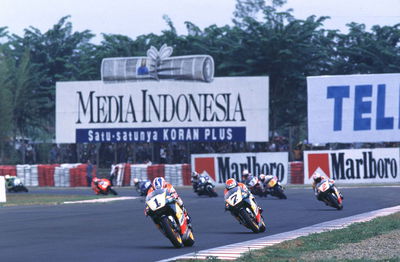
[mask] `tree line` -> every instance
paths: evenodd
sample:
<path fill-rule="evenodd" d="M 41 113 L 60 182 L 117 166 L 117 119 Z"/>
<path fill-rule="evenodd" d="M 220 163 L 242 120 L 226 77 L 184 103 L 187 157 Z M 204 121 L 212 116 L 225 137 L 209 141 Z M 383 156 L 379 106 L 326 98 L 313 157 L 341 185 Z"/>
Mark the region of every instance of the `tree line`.
<path fill-rule="evenodd" d="M 215 60 L 215 76 L 270 76 L 270 132 L 286 132 L 288 127 L 295 127 L 295 130 L 305 130 L 307 122 L 307 103 L 306 76 L 325 75 L 380 73 L 400 73 L 400 24 L 392 26 L 382 26 L 376 25 L 367 30 L 365 25 L 354 22 L 348 24 L 348 33 L 324 29 L 324 22 L 330 17 L 321 17 L 311 16 L 303 20 L 295 18 L 290 8 L 282 12 L 287 0 L 271 0 L 267 3 L 263 0 L 237 0 L 231 25 L 220 26 L 212 25 L 202 29 L 190 22 L 185 22 L 187 33 L 180 36 L 168 16 L 163 16 L 167 28 L 159 35 L 151 33 L 139 36 L 134 39 L 124 35 L 102 34 L 102 41 L 98 44 L 91 43 L 95 36 L 90 30 L 74 31 L 69 16 L 62 17 L 51 29 L 43 33 L 35 27 L 26 28 L 22 37 L 8 32 L 7 27 L 0 27 L 0 159 L 10 143 L 15 145 L 15 141 L 19 138 L 28 137 L 37 141 L 51 141 L 55 136 L 55 85 L 57 81 L 99 80 L 101 59 L 108 57 L 144 56 L 151 45 L 160 48 L 163 43 L 174 48 L 174 55 L 210 54 Z"/>

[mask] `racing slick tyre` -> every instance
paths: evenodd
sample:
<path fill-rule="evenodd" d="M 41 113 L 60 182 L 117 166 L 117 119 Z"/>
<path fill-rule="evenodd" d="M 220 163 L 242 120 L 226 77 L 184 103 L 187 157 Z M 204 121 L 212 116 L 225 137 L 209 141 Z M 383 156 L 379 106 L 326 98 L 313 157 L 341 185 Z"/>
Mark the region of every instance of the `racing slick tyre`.
<path fill-rule="evenodd" d="M 260 231 L 260 229 L 256 222 L 250 215 L 246 210 L 247 209 L 241 209 L 240 211 L 240 215 L 243 220 L 244 220 L 245 224 L 248 227 L 255 233 L 259 233 Z"/>
<path fill-rule="evenodd" d="M 337 197 L 333 194 L 335 193 L 330 193 L 332 194 L 328 194 L 328 199 L 332 206 L 338 210 L 341 210 L 343 208 L 339 203 Z"/>
<path fill-rule="evenodd" d="M 116 191 L 114 189 L 110 188 L 109 187 L 109 192 L 114 195 L 118 195 Z"/>
<path fill-rule="evenodd" d="M 187 239 L 183 240 L 184 247 L 185 246 L 193 246 L 194 242 L 195 242 L 193 233 L 191 229 L 190 230 L 190 231 L 188 235 Z"/>
<path fill-rule="evenodd" d="M 181 237 L 179 233 L 175 231 L 175 230 L 171 224 L 171 223 L 168 217 L 166 216 L 165 216 L 161 218 L 160 224 L 164 231 L 167 237 L 171 242 L 174 246 L 174 247 L 179 248 L 183 247 L 183 242 Z"/>
<path fill-rule="evenodd" d="M 217 197 L 218 195 L 214 189 L 210 186 L 207 186 L 206 190 L 210 198 L 211 197 Z"/>

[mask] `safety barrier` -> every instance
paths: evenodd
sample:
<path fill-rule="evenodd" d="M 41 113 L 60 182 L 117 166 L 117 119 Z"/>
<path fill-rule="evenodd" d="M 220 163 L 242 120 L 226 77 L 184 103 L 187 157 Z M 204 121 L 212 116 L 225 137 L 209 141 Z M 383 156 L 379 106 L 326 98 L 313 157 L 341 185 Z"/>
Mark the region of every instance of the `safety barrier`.
<path fill-rule="evenodd" d="M 304 166 L 303 162 L 299 161 L 294 161 L 296 162 L 291 162 L 289 163 L 290 175 L 290 183 L 293 184 L 304 184 Z"/>
<path fill-rule="evenodd" d="M 87 168 L 87 164 L 81 164 L 78 163 L 74 164 L 33 165 L 0 166 L 0 175 L 4 175 L 8 174 L 14 176 L 18 176 L 26 186 L 44 186 L 67 187 L 78 187 L 87 186 L 87 180 L 86 176 Z M 159 164 L 150 166 L 143 164 L 132 164 L 122 163 L 118 165 L 118 172 L 115 183 L 116 186 L 132 186 L 134 177 L 140 180 L 152 180 L 156 177 L 163 177 L 172 184 L 178 186 L 191 184 L 191 164 Z M 303 169 L 303 162 L 289 162 L 289 183 L 294 184 L 303 184 L 304 180 Z M 92 177 L 96 177 L 96 165 L 93 169 Z"/>

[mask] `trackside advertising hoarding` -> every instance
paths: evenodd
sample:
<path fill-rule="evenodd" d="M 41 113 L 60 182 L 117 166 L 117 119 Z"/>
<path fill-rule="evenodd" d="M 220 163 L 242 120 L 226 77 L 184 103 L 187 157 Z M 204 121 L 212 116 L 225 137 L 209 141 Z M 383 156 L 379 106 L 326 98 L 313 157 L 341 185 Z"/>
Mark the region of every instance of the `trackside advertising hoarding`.
<path fill-rule="evenodd" d="M 207 172 L 217 183 L 224 183 L 227 179 L 234 178 L 241 182 L 242 170 L 248 169 L 252 175 L 267 174 L 276 175 L 283 184 L 287 184 L 288 172 L 288 152 L 279 152 L 273 153 L 267 152 L 269 153 L 241 153 L 219 154 L 192 154 L 191 159 L 192 171 L 195 171 L 199 173 Z"/>
<path fill-rule="evenodd" d="M 364 149 L 325 151 L 304 151 L 304 184 L 312 184 L 312 176 L 315 171 L 326 175 L 334 180 L 338 183 L 350 184 L 355 183 L 387 183 L 400 182 L 400 148 L 381 148 L 377 149 Z"/>
<path fill-rule="evenodd" d="M 308 140 L 313 143 L 320 143 L 339 142 L 343 143 L 366 142 L 400 141 L 400 74 L 372 74 L 370 75 L 351 75 L 329 76 L 307 77 L 308 103 Z"/>
<path fill-rule="evenodd" d="M 268 107 L 269 95 L 268 77 L 229 77 L 227 78 L 215 78 L 212 83 L 181 81 L 143 81 L 118 83 L 108 83 L 100 81 L 70 82 L 56 82 L 56 143 L 132 142 L 212 141 L 268 141 Z"/>

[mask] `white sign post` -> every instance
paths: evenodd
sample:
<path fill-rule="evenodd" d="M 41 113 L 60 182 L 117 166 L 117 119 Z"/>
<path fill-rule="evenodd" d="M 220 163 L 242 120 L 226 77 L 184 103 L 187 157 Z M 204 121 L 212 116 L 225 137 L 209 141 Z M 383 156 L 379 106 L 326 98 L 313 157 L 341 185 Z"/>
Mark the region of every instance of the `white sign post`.
<path fill-rule="evenodd" d="M 0 203 L 2 202 L 6 202 L 6 193 L 5 184 L 5 180 L 4 176 L 0 176 Z"/>

